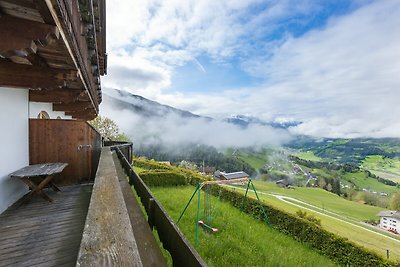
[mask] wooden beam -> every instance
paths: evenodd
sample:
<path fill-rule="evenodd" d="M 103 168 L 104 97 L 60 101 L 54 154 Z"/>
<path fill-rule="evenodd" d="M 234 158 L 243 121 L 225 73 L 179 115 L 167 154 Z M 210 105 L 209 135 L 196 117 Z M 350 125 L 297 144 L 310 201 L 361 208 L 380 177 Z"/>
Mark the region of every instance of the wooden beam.
<path fill-rule="evenodd" d="M 29 93 L 29 101 L 34 102 L 58 103 L 71 103 L 77 101 L 81 101 L 79 100 L 85 101 L 89 100 L 86 91 L 71 90 L 67 88 L 68 89 L 56 90 L 31 90 Z"/>
<path fill-rule="evenodd" d="M 86 102 L 74 102 L 66 104 L 53 104 L 53 110 L 56 111 L 72 111 L 70 112 L 81 110 L 85 110 L 89 108 L 93 108 L 92 103 L 90 102 L 84 101 Z"/>
<path fill-rule="evenodd" d="M 1 0 L 1 2 L 7 2 L 20 7 L 34 9 L 35 7 L 32 3 L 32 1 L 22 0 Z"/>
<path fill-rule="evenodd" d="M 48 65 L 45 60 L 38 55 L 33 53 L 26 56 L 27 60 L 33 65 L 41 67 L 48 67 Z"/>
<path fill-rule="evenodd" d="M 6 60 L 0 60 L 0 86 L 6 86 L 18 88 L 39 89 L 48 88 L 53 89 L 58 87 L 59 88 L 63 87 L 67 81 L 74 81 L 77 77 L 77 71 L 73 70 L 53 69 L 46 67 L 41 67 L 22 64 L 18 64 L 10 62 Z"/>
<path fill-rule="evenodd" d="M 37 45 L 41 45 L 43 46 L 51 43 L 60 36 L 58 28 L 55 26 L 23 19 L 5 15 L 0 17 L 0 35 L 2 39 L 0 43 L 0 55 L 7 58 L 14 55 L 22 56 L 26 56 L 37 51 Z"/>
<path fill-rule="evenodd" d="M 42 17 L 44 22 L 47 24 L 51 25 L 55 25 L 55 22 L 49 10 L 45 1 L 41 0 L 33 0 L 33 3 L 36 7 Z"/>
<path fill-rule="evenodd" d="M 71 116 L 75 118 L 80 118 L 89 120 L 96 117 L 97 116 L 97 112 L 93 109 L 86 109 L 86 110 L 74 112 L 68 112 L 70 111 L 65 112 L 65 115 L 67 115 Z"/>

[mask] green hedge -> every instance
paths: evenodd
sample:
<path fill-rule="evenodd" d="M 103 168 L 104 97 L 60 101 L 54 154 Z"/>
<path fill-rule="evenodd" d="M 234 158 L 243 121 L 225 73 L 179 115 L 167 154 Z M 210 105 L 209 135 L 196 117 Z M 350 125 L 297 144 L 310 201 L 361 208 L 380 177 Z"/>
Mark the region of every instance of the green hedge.
<path fill-rule="evenodd" d="M 143 158 L 133 158 L 133 165 L 138 167 L 143 168 L 150 170 L 171 170 L 173 167 L 169 165 L 152 160 L 148 160 Z"/>
<path fill-rule="evenodd" d="M 149 186 L 170 186 L 187 185 L 187 181 L 185 176 L 181 174 L 177 173 L 173 171 L 159 170 L 155 170 L 151 171 L 145 171 L 140 174 L 140 176 L 145 183 Z"/>
<path fill-rule="evenodd" d="M 268 205 L 262 204 L 265 210 L 272 227 L 315 249 L 335 262 L 341 265 L 348 266 L 397 266 L 393 263 L 387 261 L 375 253 L 368 250 L 353 243 L 347 239 L 336 235 L 325 230 L 319 226 L 302 219 L 296 216 L 274 208 Z M 141 159 L 135 159 L 134 162 L 139 167 L 152 169 L 152 171 L 144 172 L 140 174 L 141 178 L 150 186 L 164 186 L 190 184 L 195 185 L 206 180 L 203 176 L 194 172 L 159 163 Z M 246 205 L 242 207 L 243 199 L 243 194 L 214 184 L 211 188 L 211 193 L 221 199 L 229 202 L 237 208 L 243 208 L 243 211 L 260 220 L 264 220 L 260 206 L 257 200 L 250 198 L 246 200 Z M 169 171 L 164 171 L 160 170 L 161 165 L 169 169 Z"/>
<path fill-rule="evenodd" d="M 186 181 L 185 184 L 190 184 L 195 185 L 202 182 L 206 181 L 205 177 L 201 175 L 196 172 L 172 166 L 155 161 L 142 158 L 133 158 L 133 165 L 142 168 L 149 170 L 147 173 L 156 172 L 172 172 L 176 174 L 176 175 L 180 175 L 184 177 Z M 153 183 L 152 185 L 148 184 L 149 186 L 164 186 L 168 185 L 167 179 L 171 179 L 171 184 L 169 185 L 174 185 L 172 182 L 175 181 L 171 178 L 166 177 L 160 184 Z M 143 177 L 144 171 L 139 174 L 147 185 L 147 183 Z M 146 174 L 149 175 L 151 174 Z"/>

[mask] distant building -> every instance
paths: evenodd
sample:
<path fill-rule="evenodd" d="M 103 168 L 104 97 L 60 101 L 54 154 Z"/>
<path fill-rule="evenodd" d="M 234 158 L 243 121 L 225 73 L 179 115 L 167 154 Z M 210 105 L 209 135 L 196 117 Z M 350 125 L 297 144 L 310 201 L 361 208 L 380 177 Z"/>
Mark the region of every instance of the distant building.
<path fill-rule="evenodd" d="M 281 187 L 283 188 L 287 188 L 290 184 L 289 183 L 286 179 L 284 179 L 276 181 L 276 184 Z"/>
<path fill-rule="evenodd" d="M 206 167 L 201 167 L 199 168 L 199 172 L 207 175 L 213 175 L 215 173 L 216 169 L 215 167 L 205 166 Z"/>
<path fill-rule="evenodd" d="M 379 227 L 386 230 L 396 233 L 400 233 L 400 212 L 398 211 L 382 211 L 377 214 L 378 217 L 379 215 L 380 219 Z"/>
<path fill-rule="evenodd" d="M 249 175 L 246 173 L 242 171 L 237 172 L 227 173 L 220 171 L 217 170 L 214 174 L 214 176 L 216 179 L 223 180 L 235 179 L 242 178 L 249 178 Z"/>

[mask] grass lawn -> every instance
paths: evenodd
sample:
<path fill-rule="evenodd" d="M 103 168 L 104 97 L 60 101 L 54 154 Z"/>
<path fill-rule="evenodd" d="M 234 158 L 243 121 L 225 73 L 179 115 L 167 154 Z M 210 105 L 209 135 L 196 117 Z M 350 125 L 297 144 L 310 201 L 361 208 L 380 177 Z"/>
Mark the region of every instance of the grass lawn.
<path fill-rule="evenodd" d="M 306 151 L 308 152 L 302 152 L 294 153 L 293 156 L 295 156 L 299 158 L 304 160 L 315 161 L 323 161 L 323 159 L 317 156 L 311 151 Z"/>
<path fill-rule="evenodd" d="M 213 226 L 221 230 L 215 234 L 211 234 L 199 228 L 199 243 L 195 245 L 195 229 L 197 205 L 197 199 L 194 199 L 180 222 L 178 226 L 209 266 L 336 266 L 330 260 L 289 237 L 275 230 L 268 227 L 265 223 L 255 220 L 247 214 L 242 213 L 228 203 L 220 201 L 216 197 L 212 197 Z M 162 204 L 172 218 L 176 221 L 194 190 L 193 186 L 185 186 L 181 187 L 153 187 L 151 190 Z"/>

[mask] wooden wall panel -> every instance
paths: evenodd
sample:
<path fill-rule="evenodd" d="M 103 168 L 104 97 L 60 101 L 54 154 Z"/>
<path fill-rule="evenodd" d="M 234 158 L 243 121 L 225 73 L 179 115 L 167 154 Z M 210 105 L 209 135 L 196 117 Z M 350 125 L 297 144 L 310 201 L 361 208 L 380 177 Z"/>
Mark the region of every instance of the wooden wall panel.
<path fill-rule="evenodd" d="M 94 178 L 97 168 L 101 147 L 101 136 L 91 127 L 85 121 L 61 120 L 51 120 L 29 119 L 29 140 L 30 164 L 50 162 L 65 162 L 69 164 L 65 169 L 62 174 L 56 177 L 56 183 L 60 185 L 74 184 L 88 181 Z"/>

